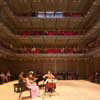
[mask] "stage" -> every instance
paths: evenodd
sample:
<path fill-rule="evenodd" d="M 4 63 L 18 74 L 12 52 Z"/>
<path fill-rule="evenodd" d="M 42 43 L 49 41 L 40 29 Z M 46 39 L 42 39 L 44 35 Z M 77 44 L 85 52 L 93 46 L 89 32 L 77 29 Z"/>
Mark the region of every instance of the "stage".
<path fill-rule="evenodd" d="M 33 100 L 100 100 L 100 84 L 97 84 L 93 83 L 83 80 L 67 80 L 65 81 L 58 81 L 57 84 L 57 88 L 55 93 L 53 94 L 51 95 L 53 96 L 48 95 L 48 94 L 44 96 L 44 90 L 42 89 L 40 90 L 41 94 L 41 97 L 39 97 Z M 18 95 L 20 94 L 14 93 L 13 84 L 17 83 L 17 81 L 13 81 L 13 82 L 3 84 L 5 85 L 0 85 L 0 100 L 18 100 Z M 22 96 L 22 100 L 32 100 L 29 97 L 29 91 L 25 91 L 27 92 L 23 92 Z"/>

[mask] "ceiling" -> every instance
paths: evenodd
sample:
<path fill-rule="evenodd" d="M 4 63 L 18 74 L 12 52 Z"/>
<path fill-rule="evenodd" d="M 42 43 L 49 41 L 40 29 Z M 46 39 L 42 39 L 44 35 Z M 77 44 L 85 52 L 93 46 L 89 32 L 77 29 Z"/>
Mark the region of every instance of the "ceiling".
<path fill-rule="evenodd" d="M 87 12 L 92 5 L 95 0 L 84 0 L 84 3 L 83 0 L 7 0 L 7 2 L 14 13 L 18 15 L 23 14 L 30 14 L 35 11 L 38 11 L 36 12 L 41 11 L 60 11 L 74 13 L 80 13 L 84 15 L 86 12 L 87 14 Z"/>
<path fill-rule="evenodd" d="M 58 0 L 55 0 L 55 2 L 50 2 L 53 0 L 43 0 L 39 2 L 34 2 L 34 0 L 6 0 L 6 1 L 3 5 L 1 11 L 1 17 L 2 21 L 12 30 L 13 30 L 15 34 L 18 34 L 18 32 L 25 31 L 44 31 L 52 31 L 50 30 L 57 31 L 62 30 L 67 31 L 71 31 L 80 33 L 80 35 L 86 34 L 90 28 L 91 29 L 94 26 L 99 19 L 100 17 L 99 11 L 100 9 L 99 4 L 98 6 L 95 0 L 84 0 L 84 2 L 81 0 L 61 0 L 58 2 L 57 2 Z M 54 5 L 58 3 L 58 5 L 67 9 L 63 12 L 68 12 L 73 13 L 75 9 L 75 13 L 80 13 L 86 12 L 83 15 L 85 16 L 75 17 L 68 17 L 60 19 L 57 18 L 53 19 L 47 19 L 49 18 L 44 19 L 38 18 L 34 18 L 30 16 L 26 16 L 22 17 L 22 16 L 18 14 L 21 14 L 26 13 L 26 14 L 30 13 L 31 16 L 32 12 L 29 12 L 28 11 L 33 9 L 37 11 L 36 8 L 31 8 L 35 6 L 34 5 L 37 5 L 36 7 L 39 8 L 41 8 L 41 4 L 43 7 L 48 6 L 45 8 L 49 8 L 48 4 L 48 2 L 49 2 Z M 50 8 L 58 7 L 57 8 L 57 9 L 59 8 L 58 6 L 54 6 L 50 5 Z M 37 10 L 40 11 L 44 11 L 42 8 L 41 10 Z M 29 6 L 31 3 L 33 6 Z M 63 8 L 60 10 L 63 11 Z M 49 9 L 49 10 L 46 11 L 52 11 Z M 67 4 L 69 6 L 66 6 Z M 61 5 L 62 2 L 62 6 Z M 64 4 L 65 6 L 63 6 Z M 76 9 L 77 8 L 79 9 Z M 69 11 L 66 11 L 67 10 Z"/>

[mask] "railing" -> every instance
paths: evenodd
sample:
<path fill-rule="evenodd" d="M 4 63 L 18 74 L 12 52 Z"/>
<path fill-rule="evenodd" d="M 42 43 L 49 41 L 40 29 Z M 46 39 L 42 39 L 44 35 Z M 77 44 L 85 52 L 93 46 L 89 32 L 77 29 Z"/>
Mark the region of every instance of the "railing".
<path fill-rule="evenodd" d="M 59 35 L 60 36 L 56 35 L 51 36 L 45 35 L 33 36 L 31 35 L 24 37 L 20 35 L 16 35 L 17 38 L 22 39 L 26 39 L 30 38 L 37 39 L 44 39 L 42 38 L 47 39 L 82 39 L 80 38 L 85 39 L 86 38 L 87 40 L 88 36 L 84 35 L 76 35 L 72 36 L 74 35 L 69 36 Z"/>
<path fill-rule="evenodd" d="M 39 57 L 76 57 L 80 56 L 81 57 L 85 56 L 85 54 L 15 54 L 18 56 L 24 56 L 28 57 L 26 56 Z"/>

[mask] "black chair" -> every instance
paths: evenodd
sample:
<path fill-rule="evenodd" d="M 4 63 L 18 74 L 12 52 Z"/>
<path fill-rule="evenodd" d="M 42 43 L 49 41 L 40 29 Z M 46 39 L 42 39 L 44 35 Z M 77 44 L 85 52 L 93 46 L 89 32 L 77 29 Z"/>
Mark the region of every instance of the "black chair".
<path fill-rule="evenodd" d="M 21 96 L 23 92 L 29 90 L 24 83 L 23 85 L 18 84 L 14 84 L 14 92 L 19 93 L 19 100 L 20 100 Z"/>

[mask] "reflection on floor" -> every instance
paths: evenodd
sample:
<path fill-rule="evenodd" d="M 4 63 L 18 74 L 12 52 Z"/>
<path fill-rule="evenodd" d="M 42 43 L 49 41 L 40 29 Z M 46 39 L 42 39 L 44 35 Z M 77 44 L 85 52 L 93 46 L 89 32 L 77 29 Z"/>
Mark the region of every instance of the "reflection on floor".
<path fill-rule="evenodd" d="M 51 96 L 47 94 L 48 95 L 44 95 L 44 91 L 42 88 L 40 91 L 42 96 L 34 99 L 35 100 L 100 100 L 100 84 L 95 84 L 87 81 L 81 80 L 78 81 L 74 80 L 70 80 L 66 81 L 58 81 L 57 84 L 57 88 L 55 93 Z M 20 94 L 14 93 L 13 88 L 13 84 L 17 83 L 16 81 L 12 81 L 14 82 L 7 83 L 3 85 L 0 85 L 0 100 L 18 100 L 18 95 Z M 29 97 L 29 91 L 27 91 L 23 93 L 22 96 L 22 100 L 32 100 Z"/>

